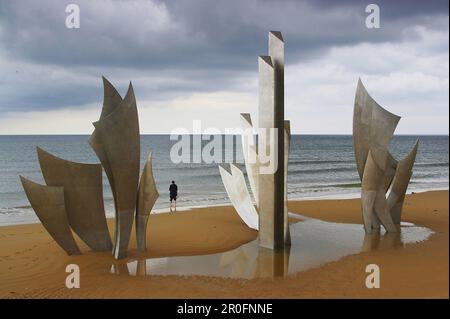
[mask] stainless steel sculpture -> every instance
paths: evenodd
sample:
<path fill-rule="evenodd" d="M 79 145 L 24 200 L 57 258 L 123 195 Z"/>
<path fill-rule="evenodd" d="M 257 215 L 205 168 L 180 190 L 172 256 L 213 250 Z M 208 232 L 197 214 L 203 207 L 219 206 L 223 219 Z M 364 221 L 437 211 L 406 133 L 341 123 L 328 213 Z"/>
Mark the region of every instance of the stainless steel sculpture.
<path fill-rule="evenodd" d="M 112 191 L 114 202 L 115 207 L 117 211 L 115 191 L 115 186 L 110 162 L 108 160 L 107 155 L 101 140 L 99 132 L 95 128 L 89 139 L 89 143 L 99 159 L 104 169 L 106 174 Z M 122 97 L 120 95 L 111 83 L 104 77 L 102 77 L 104 90 L 104 94 L 103 105 L 100 117 L 100 120 L 109 115 L 119 106 L 122 101 Z"/>
<path fill-rule="evenodd" d="M 289 121 L 284 121 L 284 42 L 281 32 L 271 31 L 269 35 L 269 56 L 262 56 L 258 57 L 259 73 L 259 98 L 258 145 L 256 149 L 252 131 L 253 127 L 250 115 L 246 113 L 241 114 L 244 132 L 242 136 L 242 144 L 247 173 L 250 185 L 257 207 L 259 230 L 259 245 L 266 248 L 273 249 L 283 248 L 291 243 L 289 231 L 287 203 L 287 165 L 289 152 L 290 134 L 290 128 Z M 239 187 L 244 195 L 240 198 L 238 194 L 234 194 L 237 176 L 233 182 L 232 175 L 222 167 L 219 168 L 227 193 L 235 208 L 242 217 L 246 214 L 239 213 L 239 210 L 251 211 L 253 216 L 254 207 L 249 203 L 250 197 L 242 172 L 235 166 L 231 166 L 232 170 L 238 170 L 242 179 Z M 263 155 L 268 155 L 272 153 L 276 167 L 270 168 L 261 159 Z"/>
<path fill-rule="evenodd" d="M 40 165 L 45 181 L 48 186 L 52 186 L 63 187 L 67 216 L 70 226 L 75 232 L 91 249 L 99 251 L 112 250 L 112 245 L 106 221 L 103 201 L 102 178 L 102 169 L 100 164 L 87 164 L 71 162 L 54 156 L 38 147 L 37 152 Z"/>
<path fill-rule="evenodd" d="M 288 155 L 285 151 L 285 130 L 284 107 L 284 41 L 281 32 L 275 31 L 269 32 L 269 56 L 259 56 L 259 129 L 266 130 L 265 139 L 260 137 L 258 141 L 258 152 L 262 151 L 268 153 L 271 147 L 275 150 L 275 155 L 277 163 L 277 169 L 271 174 L 263 174 L 261 170 L 259 176 L 259 204 L 260 226 L 259 238 L 260 246 L 272 249 L 282 248 L 286 245 L 290 243 L 289 233 L 287 230 L 287 207 L 285 210 L 285 204 L 287 196 L 285 187 L 287 178 L 287 172 L 285 172 L 285 162 Z M 272 129 L 277 133 L 276 141 L 272 142 L 268 140 L 268 132 Z"/>
<path fill-rule="evenodd" d="M 67 238 L 71 227 L 87 245 L 94 250 L 112 250 L 114 256 L 117 260 L 126 256 L 136 208 L 138 204 L 136 224 L 138 247 L 145 250 L 145 233 L 148 215 L 158 196 L 151 168 L 151 153 L 145 166 L 141 182 L 139 196 L 138 191 L 140 160 L 140 141 L 138 115 L 135 97 L 131 82 L 124 100 L 109 81 L 103 77 L 104 91 L 104 100 L 100 119 L 93 123 L 95 130 L 88 141 L 102 164 L 86 164 L 71 162 L 54 156 L 39 148 L 37 150 L 40 164 L 47 186 L 35 184 L 22 178 L 22 182 L 27 195 L 38 216 L 49 232 L 69 254 L 79 253 L 78 247 Z M 106 222 L 103 199 L 102 178 L 102 165 L 105 170 L 113 194 L 116 220 L 115 242 L 113 247 Z M 61 229 L 56 229 L 52 218 L 55 214 L 61 225 Z"/>
<path fill-rule="evenodd" d="M 138 115 L 133 88 L 130 82 L 127 93 L 124 99 L 118 103 L 119 98 L 116 93 L 115 89 L 105 80 L 105 97 L 104 106 L 99 121 L 93 123 L 95 130 L 90 140 L 91 145 L 105 168 L 111 187 L 114 199 L 116 216 L 116 225 L 115 242 L 113 252 L 114 258 L 119 259 L 125 257 L 128 247 L 134 216 L 136 206 L 137 190 L 139 180 L 140 152 L 140 141 Z"/>
<path fill-rule="evenodd" d="M 387 190 L 386 184 L 389 185 L 395 172 L 395 167 L 387 165 L 387 160 L 382 158 L 381 165 L 378 164 L 376 158 L 371 151 L 369 151 L 361 185 L 362 193 L 361 197 L 363 208 L 363 217 L 366 231 L 370 233 L 379 230 L 379 224 L 381 223 L 388 232 L 398 232 L 393 222 L 388 209 L 385 195 Z M 387 152 L 385 157 L 387 159 Z"/>
<path fill-rule="evenodd" d="M 251 198 L 246 185 L 244 176 L 241 170 L 236 166 L 230 163 L 229 170 L 220 164 L 219 170 L 226 190 L 232 203 L 240 217 L 245 223 L 249 227 L 253 229 L 258 230 L 258 214 L 251 200 Z"/>
<path fill-rule="evenodd" d="M 353 121 L 353 137 L 354 149 L 357 167 L 361 182 L 361 195 L 363 219 L 366 233 L 378 232 L 381 223 L 388 232 L 398 232 L 396 225 L 400 223 L 401 208 L 406 191 L 418 144 L 416 144 L 412 152 L 399 164 L 389 152 L 389 145 L 400 117 L 384 110 L 368 93 L 359 79 L 356 92 Z M 388 203 L 386 195 L 395 176 L 399 176 L 390 191 L 395 190 Z"/>
<path fill-rule="evenodd" d="M 137 201 L 136 218 L 135 224 L 137 245 L 138 249 L 142 251 L 146 251 L 146 232 L 148 220 L 149 216 L 154 205 L 156 201 L 159 196 L 153 174 L 152 167 L 152 153 L 150 152 L 142 173 L 139 184 Z"/>
<path fill-rule="evenodd" d="M 47 231 L 60 247 L 69 255 L 76 255 L 81 254 L 77 244 L 76 244 L 69 226 L 69 222 L 66 213 L 64 191 L 64 187 L 40 185 L 20 176 L 21 182 L 33 209 Z"/>
<path fill-rule="evenodd" d="M 410 179 L 412 175 L 412 168 L 414 164 L 419 144 L 419 140 L 417 140 L 413 148 L 407 156 L 403 159 L 398 162 L 397 168 L 392 185 L 390 192 L 387 199 L 387 204 L 391 214 L 394 224 L 400 224 L 403 204 L 406 192 Z"/>
<path fill-rule="evenodd" d="M 279 184 L 277 178 L 277 172 L 280 172 L 281 167 L 280 162 L 277 162 L 278 168 L 262 174 L 261 171 L 263 166 L 260 162 L 260 169 L 258 178 L 259 190 L 259 208 L 259 222 L 260 226 L 259 241 L 261 246 L 272 249 L 279 248 L 281 240 L 283 237 L 283 224 L 282 219 L 284 215 L 284 204 L 280 207 L 277 194 Z M 271 56 L 260 56 L 258 60 L 259 70 L 259 107 L 258 111 L 259 117 L 259 122 L 258 155 L 262 153 L 267 154 L 273 153 L 272 147 L 277 146 L 279 149 L 280 143 L 273 144 L 276 141 L 270 141 L 271 129 L 276 128 L 275 107 L 275 69 Z M 271 132 L 276 132 L 278 136 L 278 130 Z"/>

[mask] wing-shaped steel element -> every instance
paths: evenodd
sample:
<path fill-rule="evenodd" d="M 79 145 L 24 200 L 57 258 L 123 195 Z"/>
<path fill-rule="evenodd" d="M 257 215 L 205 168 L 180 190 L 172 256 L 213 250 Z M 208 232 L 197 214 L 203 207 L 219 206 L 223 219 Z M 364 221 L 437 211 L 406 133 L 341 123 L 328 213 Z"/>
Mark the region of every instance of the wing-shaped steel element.
<path fill-rule="evenodd" d="M 99 133 L 94 128 L 94 130 L 88 141 L 92 148 L 95 152 L 101 163 L 104 169 L 108 179 L 112 192 L 114 200 L 115 208 L 117 209 L 116 199 L 114 186 L 115 184 L 113 179 L 112 170 L 101 141 Z M 103 81 L 104 91 L 104 96 L 102 112 L 101 113 L 100 120 L 112 113 L 120 104 L 123 101 L 120 95 L 111 83 L 104 77 L 102 77 Z"/>
<path fill-rule="evenodd" d="M 370 96 L 360 80 L 358 82 L 355 99 L 353 121 L 353 139 L 356 162 L 359 175 L 362 181 L 362 177 L 369 149 L 374 148 L 378 148 L 387 150 L 396 127 L 400 119 L 400 117 L 387 111 L 383 108 Z"/>
<path fill-rule="evenodd" d="M 68 220 L 71 227 L 84 242 L 93 250 L 104 251 L 113 249 L 106 221 L 103 201 L 102 180 L 102 170 L 100 164 L 87 164 L 71 162 L 54 156 L 38 147 L 37 152 L 41 169 L 45 180 L 48 186 L 58 186 L 64 188 L 64 195 Z"/>
<path fill-rule="evenodd" d="M 419 140 L 417 140 L 414 146 L 408 155 L 403 159 L 398 162 L 397 170 L 396 170 L 392 187 L 387 200 L 388 205 L 393 220 L 395 224 L 400 224 L 401 220 L 402 209 L 405 196 L 410 179 L 412 175 L 412 170 L 415 160 L 419 144 Z"/>
<path fill-rule="evenodd" d="M 230 164 L 230 170 L 228 170 L 223 166 L 219 164 L 219 169 L 222 179 L 224 185 L 230 199 L 234 207 L 241 218 L 247 226 L 253 229 L 258 230 L 258 214 L 251 200 L 251 198 L 246 185 L 244 176 L 242 172 L 239 168 L 232 164 Z"/>
<path fill-rule="evenodd" d="M 139 184 L 137 202 L 136 220 L 135 222 L 137 245 L 138 249 L 142 251 L 146 251 L 146 233 L 148 218 L 154 205 L 156 201 L 159 196 L 153 174 L 152 167 L 152 153 L 150 152 L 142 173 Z"/>
<path fill-rule="evenodd" d="M 245 164 L 246 170 L 250 185 L 257 207 L 259 202 L 258 181 L 258 161 L 256 146 L 256 142 L 254 136 L 253 127 L 251 117 L 249 113 L 241 113 L 241 119 L 242 125 L 244 132 L 241 136 L 242 140 L 242 145 Z"/>
<path fill-rule="evenodd" d="M 137 190 L 139 179 L 140 153 L 140 141 L 138 115 L 133 87 L 130 83 L 126 96 L 112 112 L 102 118 L 98 121 L 93 123 L 97 134 L 96 139 L 97 143 L 91 144 L 98 155 L 99 153 L 104 155 L 103 161 L 99 156 L 101 161 L 107 163 L 105 167 L 105 171 L 110 170 L 110 180 L 116 207 L 116 233 L 113 254 L 116 259 L 125 258 L 128 247 L 134 216 L 136 206 Z M 97 148 L 101 149 L 100 153 Z"/>
<path fill-rule="evenodd" d="M 400 119 L 400 117 L 387 111 L 383 108 L 370 96 L 360 80 L 358 80 L 354 106 L 353 127 L 353 138 L 355 157 L 358 171 L 362 184 L 361 188 L 362 196 L 361 195 L 364 224 L 367 233 L 379 231 L 380 222 L 388 232 L 396 232 L 397 230 L 392 220 L 389 210 L 385 195 L 391 184 L 394 177 L 397 166 L 397 162 L 389 152 L 388 148 L 396 127 Z"/>
<path fill-rule="evenodd" d="M 69 255 L 74 255 L 81 254 L 79 249 L 74 240 L 69 224 L 66 213 L 64 194 L 64 188 L 62 187 L 40 185 L 20 176 L 21 182 L 33 209 L 47 231 L 60 247 Z"/>

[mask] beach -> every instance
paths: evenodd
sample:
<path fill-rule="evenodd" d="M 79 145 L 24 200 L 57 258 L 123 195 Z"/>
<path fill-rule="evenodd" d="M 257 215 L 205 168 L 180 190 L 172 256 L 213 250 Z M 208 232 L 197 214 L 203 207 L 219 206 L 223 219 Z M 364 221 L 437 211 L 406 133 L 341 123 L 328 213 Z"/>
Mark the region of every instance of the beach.
<path fill-rule="evenodd" d="M 255 239 L 257 232 L 245 226 L 231 206 L 218 206 L 193 209 L 176 213 L 154 214 L 150 216 L 148 226 L 148 252 L 137 252 L 133 229 L 129 257 L 116 263 L 109 252 L 92 252 L 77 237 L 76 239 L 84 255 L 68 256 L 57 245 L 40 224 L 29 224 L 0 227 L 0 298 L 448 298 L 448 252 L 449 238 L 448 233 L 449 195 L 447 190 L 425 192 L 408 195 L 405 202 L 403 220 L 431 229 L 433 233 L 427 241 L 402 246 L 357 253 L 313 268 L 280 278 L 235 279 L 206 276 L 118 276 L 110 273 L 111 266 L 121 269 L 130 259 L 209 254 L 227 251 Z M 359 199 L 289 201 L 289 212 L 303 216 L 337 223 L 362 224 Z M 380 289 L 369 289 L 365 287 L 366 269 L 367 264 L 376 264 L 380 267 L 381 285 Z M 77 264 L 80 268 L 80 289 L 68 289 L 65 285 L 67 274 L 64 270 L 68 264 Z M 114 222 L 111 218 L 109 223 L 111 235 L 114 230 Z M 302 223 L 302 219 L 291 218 L 291 222 Z"/>

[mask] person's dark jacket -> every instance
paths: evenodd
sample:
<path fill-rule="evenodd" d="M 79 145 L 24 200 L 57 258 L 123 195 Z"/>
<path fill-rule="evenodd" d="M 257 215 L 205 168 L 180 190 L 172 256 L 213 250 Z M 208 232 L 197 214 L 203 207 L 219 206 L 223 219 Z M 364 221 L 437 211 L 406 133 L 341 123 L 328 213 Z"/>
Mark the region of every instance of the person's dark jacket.
<path fill-rule="evenodd" d="M 177 189 L 178 189 L 176 184 L 171 184 L 169 187 L 169 191 L 171 196 L 177 196 Z"/>

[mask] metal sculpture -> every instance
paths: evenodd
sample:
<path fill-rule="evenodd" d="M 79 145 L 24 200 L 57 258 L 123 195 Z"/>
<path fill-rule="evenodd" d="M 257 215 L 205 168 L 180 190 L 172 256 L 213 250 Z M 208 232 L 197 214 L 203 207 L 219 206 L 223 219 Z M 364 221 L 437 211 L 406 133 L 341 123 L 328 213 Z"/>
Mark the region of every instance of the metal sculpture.
<path fill-rule="evenodd" d="M 229 170 L 220 164 L 219 170 L 226 190 L 232 203 L 240 217 L 245 223 L 249 227 L 253 229 L 258 230 L 258 214 L 251 200 L 251 198 L 246 185 L 244 176 L 241 170 L 236 166 L 230 163 Z"/>
<path fill-rule="evenodd" d="M 77 255 L 81 253 L 74 239 L 71 231 L 66 213 L 64 191 L 64 187 L 40 185 L 20 176 L 20 179 L 26 194 L 36 214 L 44 227 L 60 247 L 69 255 Z"/>
<path fill-rule="evenodd" d="M 244 132 L 242 136 L 242 144 L 246 169 L 250 185 L 257 207 L 255 211 L 259 226 L 259 245 L 271 249 L 284 248 L 285 245 L 291 245 L 288 221 L 287 198 L 287 165 L 289 152 L 290 134 L 290 123 L 284 119 L 284 42 L 281 32 L 271 31 L 269 35 L 269 56 L 262 56 L 258 57 L 259 75 L 259 95 L 258 148 L 256 148 L 253 133 L 253 127 L 250 114 L 242 112 L 241 116 Z M 231 176 L 223 167 L 219 166 L 221 176 L 229 197 L 240 216 L 247 216 L 242 211 L 253 212 L 254 208 L 248 201 L 251 195 L 240 197 L 233 193 L 236 189 L 232 187 Z M 262 155 L 272 154 L 274 159 L 275 167 L 270 167 L 261 160 Z M 248 190 L 244 181 L 240 183 L 240 188 L 245 188 L 242 192 L 247 194 Z M 232 166 L 238 176 L 243 175 L 237 167 Z"/>
<path fill-rule="evenodd" d="M 148 220 L 149 216 L 154 205 L 156 201 L 159 196 L 153 174 L 152 167 L 152 153 L 150 152 L 142 173 L 139 184 L 137 201 L 136 218 L 135 224 L 137 245 L 138 249 L 142 251 L 146 251 L 146 232 Z"/>
<path fill-rule="evenodd" d="M 104 95 L 114 97 L 106 101 L 99 121 L 93 123 L 95 130 L 90 143 L 94 150 L 105 167 L 105 171 L 109 170 L 108 176 L 115 203 L 116 229 L 115 240 L 113 252 L 114 258 L 119 259 L 125 257 L 128 247 L 136 206 L 137 190 L 139 179 L 140 153 L 140 141 L 138 115 L 133 88 L 130 82 L 126 97 L 117 105 L 111 105 L 107 104 L 109 100 L 117 104 L 117 98 L 114 93 Z"/>
<path fill-rule="evenodd" d="M 393 180 L 391 189 L 387 199 L 387 204 L 391 214 L 394 224 L 400 224 L 403 205 L 407 188 L 412 174 L 412 170 L 415 160 L 419 144 L 419 140 L 417 140 L 413 148 L 407 156 L 403 159 L 398 162 L 397 169 Z"/>
<path fill-rule="evenodd" d="M 399 162 L 391 155 L 388 148 L 400 117 L 385 110 L 370 96 L 359 79 L 356 92 L 353 121 L 353 140 L 356 163 L 361 182 L 361 194 L 362 210 L 365 232 L 370 233 L 378 232 L 381 224 L 389 232 L 397 232 L 400 221 L 401 209 L 409 180 L 411 176 L 411 171 L 417 150 L 418 144 L 417 142 L 410 154 L 403 160 Z M 396 181 L 391 189 L 390 201 L 386 200 L 386 195 L 396 175 Z"/>
<path fill-rule="evenodd" d="M 35 184 L 21 177 L 24 189 L 36 213 L 50 234 L 68 254 L 81 253 L 71 237 L 70 227 L 93 250 L 112 250 L 114 258 L 119 259 L 126 256 L 136 208 L 138 204 L 136 223 L 138 245 L 139 249 L 145 250 L 145 235 L 148 216 L 158 196 L 151 168 L 151 153 L 145 165 L 138 194 L 140 159 L 140 142 L 138 113 L 133 88 L 130 84 L 126 95 L 123 99 L 109 81 L 103 77 L 104 93 L 103 106 L 99 121 L 93 123 L 95 129 L 89 139 L 89 143 L 102 164 L 86 164 L 71 162 L 54 156 L 38 147 L 37 152 L 42 172 L 47 186 Z M 102 166 L 105 171 L 113 194 L 116 217 L 116 226 L 114 246 L 111 241 L 105 216 L 102 183 Z M 54 220 L 59 220 L 60 228 L 55 228 Z"/>
<path fill-rule="evenodd" d="M 38 147 L 37 152 L 40 165 L 45 181 L 48 186 L 58 186 L 64 188 L 64 197 L 69 224 L 78 236 L 91 248 L 98 251 L 105 251 L 113 249 L 106 221 L 103 201 L 102 178 L 102 169 L 100 164 L 87 164 L 71 162 L 57 157 L 45 151 Z"/>

